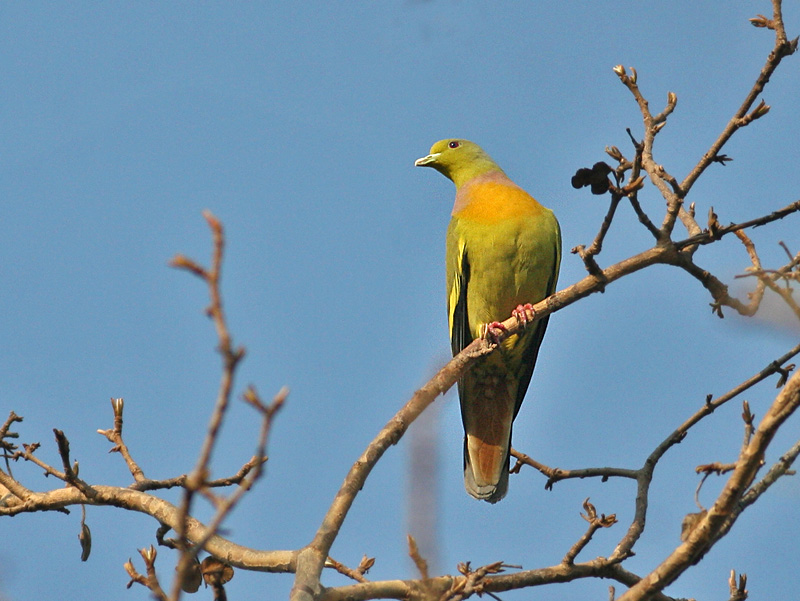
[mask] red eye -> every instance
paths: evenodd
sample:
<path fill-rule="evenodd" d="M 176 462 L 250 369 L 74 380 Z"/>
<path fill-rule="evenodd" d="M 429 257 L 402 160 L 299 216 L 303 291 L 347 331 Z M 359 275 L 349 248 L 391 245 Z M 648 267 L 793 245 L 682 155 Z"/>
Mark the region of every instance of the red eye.
<path fill-rule="evenodd" d="M 459 147 L 459 145 L 460 145 L 458 141 L 452 141 L 448 143 L 449 148 L 453 149 Z"/>

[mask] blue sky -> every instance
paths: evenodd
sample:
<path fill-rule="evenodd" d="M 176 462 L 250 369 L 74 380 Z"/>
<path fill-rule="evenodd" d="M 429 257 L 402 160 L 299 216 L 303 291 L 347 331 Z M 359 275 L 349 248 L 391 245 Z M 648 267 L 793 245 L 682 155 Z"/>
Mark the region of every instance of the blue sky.
<path fill-rule="evenodd" d="M 605 158 L 603 147 L 613 144 L 632 155 L 625 128 L 641 133 L 638 109 L 611 69 L 616 63 L 636 67 L 642 91 L 658 111 L 673 90 L 679 106 L 657 140 L 656 159 L 681 180 L 739 106 L 773 44 L 772 32 L 754 29 L 746 19 L 771 10 L 769 3 L 494 3 L 437 0 L 375 3 L 12 3 L 0 8 L 0 51 L 4 61 L 0 117 L 0 248 L 4 286 L 0 299 L 0 411 L 22 414 L 21 442 L 42 441 L 41 457 L 58 462 L 51 428 L 64 429 L 88 482 L 127 485 L 131 476 L 95 430 L 112 426 L 109 397 L 126 398 L 126 441 L 148 476 L 171 477 L 191 468 L 216 390 L 218 361 L 202 283 L 166 265 L 177 251 L 207 262 L 211 241 L 200 211 L 210 208 L 226 225 L 228 244 L 223 283 L 232 334 L 248 350 L 237 388 L 253 382 L 266 398 L 287 384 L 292 392 L 272 434 L 267 476 L 226 524 L 231 539 L 259 548 L 298 548 L 309 541 L 350 465 L 383 424 L 448 356 L 442 243 L 454 192 L 449 180 L 412 165 L 439 138 L 457 136 L 479 142 L 518 183 L 555 211 L 561 223 L 565 249 L 560 288 L 583 277 L 585 269 L 569 248 L 592 241 L 607 201 L 570 187 L 573 171 Z M 796 344 L 799 330 L 776 313 L 756 320 L 712 317 L 706 292 L 683 272 L 656 266 L 553 316 L 528 396 L 514 429 L 514 445 L 547 464 L 570 468 L 608 465 L 637 468 L 655 445 L 699 407 L 708 393 L 722 394 Z M 497 506 L 476 502 L 462 490 L 460 417 L 453 393 L 437 403 L 438 572 L 451 574 L 462 560 L 477 565 L 500 560 L 530 568 L 556 564 L 586 526 L 578 515 L 585 497 L 622 523 L 597 535 L 581 559 L 609 553 L 633 515 L 631 482 L 560 482 L 551 493 L 532 469 L 512 478 L 509 496 Z M 106 508 L 87 509 L 95 547 L 88 564 L 79 563 L 79 513 L 23 516 L 0 521 L 0 596 L 13 601 L 38 598 L 149 598 L 144 588 L 125 592 L 124 561 L 154 540 L 154 520 Z M 770 114 L 738 134 L 725 150 L 735 161 L 709 170 L 692 191 L 701 216 L 713 205 L 723 223 L 751 218 L 797 200 L 800 178 L 796 165 L 798 68 L 796 57 L 788 58 L 764 94 Z M 800 531 L 790 519 L 800 498 L 798 481 L 787 478 L 773 489 L 702 562 L 666 591 L 675 597 L 726 598 L 729 569 L 747 572 L 753 596 L 794 600 L 800 579 L 794 565 Z M 643 575 L 676 546 L 682 515 L 694 510 L 695 464 L 735 459 L 742 436 L 738 401 L 701 424 L 658 465 L 646 532 L 626 566 Z M 371 579 L 414 576 L 405 552 L 409 441 L 403 439 L 374 470 L 331 553 L 352 566 L 365 554 L 378 558 Z M 253 452 L 258 424 L 246 406 L 234 404 L 214 462 L 214 475 L 232 474 Z M 622 206 L 600 259 L 603 266 L 646 248 L 651 239 L 628 209 Z M 237 573 L 228 590 L 234 599 L 285 598 L 292 577 Z M 697 253 L 698 262 L 743 291 L 733 277 L 748 265 L 743 248 L 728 240 Z M 607 598 L 607 582 L 592 581 L 502 595 L 505 600 Z M 797 217 L 752 233 L 766 265 L 783 260 L 779 239 L 798 251 Z M 15 474 L 34 490 L 58 486 L 30 466 L 14 465 Z M 746 395 L 758 417 L 776 391 L 767 382 Z M 795 418 L 774 441 L 772 461 L 799 436 Z M 800 8 L 787 2 L 785 17 L 790 38 L 800 32 Z M 663 201 L 649 186 L 640 197 L 659 221 Z M 700 498 L 710 504 L 721 483 L 710 480 Z M 157 564 L 166 580 L 172 572 L 168 551 Z M 335 574 L 326 574 L 325 585 L 345 582 Z"/>

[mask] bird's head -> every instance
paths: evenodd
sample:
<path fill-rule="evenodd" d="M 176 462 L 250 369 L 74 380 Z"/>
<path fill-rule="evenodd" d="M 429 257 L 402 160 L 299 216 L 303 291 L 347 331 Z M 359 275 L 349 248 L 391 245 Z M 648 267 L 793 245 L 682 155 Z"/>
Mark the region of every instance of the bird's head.
<path fill-rule="evenodd" d="M 503 172 L 486 152 L 473 142 L 461 139 L 445 139 L 437 142 L 432 146 L 428 155 L 415 161 L 415 166 L 423 166 L 432 167 L 440 172 L 453 181 L 458 187 L 475 177 L 493 171 Z"/>

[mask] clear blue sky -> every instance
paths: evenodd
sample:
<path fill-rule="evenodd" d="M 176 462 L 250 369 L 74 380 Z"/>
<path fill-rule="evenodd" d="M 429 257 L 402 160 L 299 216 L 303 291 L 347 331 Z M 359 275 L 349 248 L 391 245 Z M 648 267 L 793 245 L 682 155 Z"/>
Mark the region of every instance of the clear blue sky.
<path fill-rule="evenodd" d="M 453 197 L 452 184 L 435 172 L 411 166 L 439 138 L 457 136 L 475 140 L 561 220 L 565 250 L 560 288 L 585 275 L 570 247 L 590 243 L 606 210 L 606 200 L 570 188 L 573 171 L 605 158 L 603 147 L 613 144 L 632 155 L 625 128 L 641 133 L 638 109 L 611 69 L 616 63 L 636 67 L 644 94 L 658 111 L 673 90 L 679 106 L 658 139 L 656 159 L 681 179 L 743 100 L 773 43 L 772 32 L 754 29 L 746 19 L 771 10 L 768 3 L 545 2 L 487 4 L 442 0 L 373 3 L 5 3 L 0 10 L 2 89 L 0 97 L 0 275 L 0 412 L 22 414 L 21 442 L 42 441 L 41 458 L 58 462 L 51 428 L 64 429 L 87 482 L 127 485 L 131 477 L 96 429 L 111 427 L 110 396 L 126 398 L 126 440 L 146 473 L 153 478 L 173 477 L 192 466 L 219 378 L 213 330 L 202 311 L 207 301 L 201 282 L 166 265 L 177 251 L 206 262 L 211 244 L 200 210 L 209 208 L 225 223 L 228 239 L 223 288 L 234 338 L 248 350 L 237 388 L 253 382 L 266 398 L 286 384 L 293 391 L 274 428 L 267 476 L 226 524 L 232 539 L 259 548 L 298 548 L 309 541 L 349 466 L 384 423 L 448 356 L 442 244 Z M 700 284 L 673 269 L 654 267 L 553 316 L 526 402 L 515 426 L 515 446 L 548 464 L 570 468 L 609 465 L 638 468 L 648 452 L 702 403 L 707 393 L 721 394 L 795 344 L 799 329 L 772 319 L 715 318 Z M 500 560 L 530 568 L 555 564 L 586 527 L 578 515 L 585 497 L 622 522 L 599 535 L 579 559 L 609 554 L 633 514 L 631 482 L 570 481 L 545 492 L 543 477 L 530 470 L 512 478 L 509 496 L 496 507 L 469 499 L 462 487 L 460 417 L 452 393 L 439 402 L 439 573 L 452 573 L 460 560 L 478 565 Z M 95 546 L 88 564 L 78 561 L 79 508 L 70 515 L 26 515 L 0 521 L 0 597 L 6 599 L 149 598 L 141 587 L 126 592 L 123 562 L 154 541 L 155 521 L 108 508 L 88 508 Z M 751 218 L 798 199 L 798 58 L 791 57 L 764 93 L 771 114 L 737 135 L 726 151 L 735 161 L 709 170 L 691 195 L 701 216 L 713 205 L 723 223 Z M 790 478 L 776 486 L 700 564 L 666 592 L 683 598 L 726 599 L 728 570 L 747 571 L 752 597 L 792 601 L 800 585 L 796 564 L 800 483 Z M 658 465 L 647 528 L 629 568 L 644 575 L 677 544 L 682 515 L 694 510 L 695 464 L 735 459 L 743 435 L 738 401 L 699 426 Z M 332 551 L 336 559 L 355 566 L 363 553 L 378 558 L 370 578 L 412 577 L 405 550 L 408 441 L 403 439 L 376 467 Z M 214 461 L 214 476 L 232 474 L 253 452 L 257 423 L 249 409 L 236 402 Z M 646 248 L 649 237 L 624 205 L 599 260 L 605 265 Z M 238 573 L 229 586 L 230 599 L 285 598 L 292 577 Z M 730 282 L 748 265 L 745 252 L 733 239 L 697 253 L 699 263 Z M 502 595 L 504 599 L 606 599 L 608 582 L 594 581 Z M 784 259 L 776 240 L 800 248 L 796 218 L 752 234 L 767 265 Z M 34 490 L 59 486 L 31 466 L 14 465 L 15 473 Z M 759 417 L 776 392 L 769 382 L 746 395 Z M 772 461 L 799 435 L 796 418 L 775 441 Z M 790 37 L 800 33 L 800 8 L 789 1 L 785 15 Z M 647 210 L 660 219 L 662 199 L 649 187 L 641 194 Z M 171 554 L 164 550 L 157 564 L 166 580 L 171 576 Z M 710 481 L 700 498 L 709 505 L 721 482 Z M 326 573 L 328 586 L 345 580 Z"/>

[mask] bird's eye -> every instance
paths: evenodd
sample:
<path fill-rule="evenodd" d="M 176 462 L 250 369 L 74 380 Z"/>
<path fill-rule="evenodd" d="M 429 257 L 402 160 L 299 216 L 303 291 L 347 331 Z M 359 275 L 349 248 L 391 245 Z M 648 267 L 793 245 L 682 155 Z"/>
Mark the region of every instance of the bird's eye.
<path fill-rule="evenodd" d="M 454 149 L 460 146 L 459 142 L 457 141 L 452 141 L 448 143 L 449 148 Z"/>

